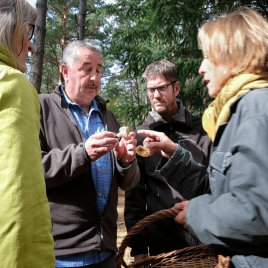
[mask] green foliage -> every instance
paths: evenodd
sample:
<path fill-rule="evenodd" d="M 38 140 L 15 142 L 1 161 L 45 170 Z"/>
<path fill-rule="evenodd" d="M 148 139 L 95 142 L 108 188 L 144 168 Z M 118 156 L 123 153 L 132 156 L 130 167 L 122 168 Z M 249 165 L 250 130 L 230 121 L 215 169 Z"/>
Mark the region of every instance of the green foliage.
<path fill-rule="evenodd" d="M 77 18 L 79 11 L 79 0 L 48 0 L 48 8 L 46 24 L 46 33 L 45 48 L 43 78 L 41 89 L 41 92 L 45 92 L 47 93 L 52 92 L 57 84 L 61 83 L 60 70 L 60 61 L 63 49 L 70 42 L 78 39 L 78 23 Z M 106 36 L 107 32 L 105 33 L 101 30 L 105 22 L 105 13 L 102 8 L 103 4 L 103 0 L 89 0 L 87 3 L 87 9 L 85 31 L 85 39 L 99 45 Z"/>
<path fill-rule="evenodd" d="M 151 106 L 146 102 L 148 101 L 144 101 L 138 106 L 133 97 L 133 87 L 129 86 L 135 82 L 131 81 L 126 81 L 122 80 L 122 76 L 123 78 L 125 74 L 120 72 L 117 76 L 114 75 L 109 78 L 107 83 L 102 87 L 100 94 L 107 102 L 107 107 L 112 110 L 121 125 L 127 125 L 134 129 L 137 125 L 143 123 L 144 117 L 148 112 Z M 147 100 L 146 93 L 144 90 L 140 94 L 144 100 Z M 142 82 L 138 83 L 142 85 Z"/>
<path fill-rule="evenodd" d="M 145 116 L 148 112 L 150 108 L 150 106 L 148 103 L 146 106 L 146 104 L 138 106 L 134 106 L 127 104 L 124 105 L 120 107 L 118 107 L 118 111 L 117 114 L 118 118 L 121 118 L 121 124 L 123 125 L 127 125 L 132 127 L 132 129 L 135 129 L 135 126 L 139 125 L 145 120 Z"/>
<path fill-rule="evenodd" d="M 186 106 L 195 113 L 202 113 L 209 99 L 206 95 L 206 91 L 198 74 L 198 70 L 202 56 L 202 52 L 198 49 L 197 38 L 198 29 L 205 19 L 211 15 L 208 11 L 204 13 L 204 6 L 209 6 L 207 1 L 199 0 L 188 1 L 162 0 L 140 1 L 132 0 L 128 1 L 124 0 L 119 0 L 113 5 L 108 5 L 107 9 L 113 17 L 112 23 L 115 25 L 112 37 L 109 41 L 109 47 L 106 47 L 106 52 L 105 56 L 109 57 L 113 60 L 119 60 L 123 65 L 127 66 L 125 79 L 128 77 L 140 77 L 147 65 L 154 61 L 165 58 L 174 63 L 178 68 L 178 80 L 181 84 L 181 93 L 180 97 Z M 141 109 L 137 109 L 142 113 L 144 111 Z M 198 94 L 195 93 L 198 89 Z"/>
<path fill-rule="evenodd" d="M 211 100 L 208 95 L 206 86 L 198 72 L 199 67 L 203 57 L 197 42 L 197 36 L 200 26 L 207 20 L 223 13 L 232 11 L 240 6 L 247 5 L 256 9 L 263 15 L 268 17 L 267 0 L 190 0 L 148 0 L 118 0 L 106 5 L 103 0 L 88 0 L 87 5 L 86 30 L 86 39 L 99 45 L 103 51 L 103 77 L 101 95 L 109 101 L 108 106 L 115 114 L 122 125 L 126 124 L 134 127 L 142 122 L 150 109 L 150 105 L 143 89 L 145 86 L 141 76 L 147 65 L 154 61 L 165 58 L 177 65 L 178 77 L 181 87 L 180 98 L 188 109 L 195 114 L 201 114 Z M 72 40 L 77 39 L 77 17 L 79 0 L 49 0 L 48 5 L 46 41 L 42 91 L 47 92 L 52 91 L 59 80 L 59 62 L 63 47 Z"/>
<path fill-rule="evenodd" d="M 154 61 L 165 58 L 174 63 L 178 69 L 178 81 L 180 81 L 181 89 L 180 98 L 188 109 L 195 114 L 202 114 L 204 110 L 211 100 L 207 93 L 207 89 L 198 72 L 199 67 L 203 57 L 201 51 L 198 46 L 197 39 L 198 30 L 205 21 L 223 13 L 232 11 L 243 5 L 247 5 L 255 8 L 266 17 L 267 15 L 267 6 L 266 1 L 260 0 L 251 1 L 249 0 L 238 1 L 228 0 L 221 1 L 213 0 L 152 0 L 148 1 L 126 0 L 119 0 L 115 3 L 106 6 L 107 12 L 112 17 L 113 30 L 112 37 L 109 38 L 109 45 L 104 46 L 106 52 L 105 56 L 115 61 L 119 61 L 124 65 L 125 75 L 122 79 L 140 77 L 147 65 Z M 137 109 L 141 112 L 146 112 L 141 109 Z"/>

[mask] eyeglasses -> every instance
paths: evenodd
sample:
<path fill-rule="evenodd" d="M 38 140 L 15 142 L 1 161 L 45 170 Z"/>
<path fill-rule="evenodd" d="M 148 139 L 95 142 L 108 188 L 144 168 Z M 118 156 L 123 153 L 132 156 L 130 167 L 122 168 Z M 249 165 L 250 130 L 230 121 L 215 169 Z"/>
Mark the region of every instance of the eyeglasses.
<path fill-rule="evenodd" d="M 159 93 L 163 94 L 165 93 L 169 85 L 171 85 L 177 82 L 178 81 L 174 81 L 168 84 L 162 85 L 158 87 L 154 88 L 146 88 L 147 91 L 150 96 L 154 95 L 156 89 Z"/>
<path fill-rule="evenodd" d="M 35 25 L 33 24 L 29 24 L 28 27 L 27 36 L 28 34 L 28 40 L 30 41 L 32 38 L 34 33 Z"/>

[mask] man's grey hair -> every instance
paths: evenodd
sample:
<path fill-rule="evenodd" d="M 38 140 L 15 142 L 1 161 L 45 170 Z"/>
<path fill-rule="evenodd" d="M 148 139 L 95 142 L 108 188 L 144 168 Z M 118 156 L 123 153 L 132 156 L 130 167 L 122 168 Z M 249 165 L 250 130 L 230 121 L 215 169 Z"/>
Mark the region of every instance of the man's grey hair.
<path fill-rule="evenodd" d="M 78 40 L 70 43 L 64 48 L 62 57 L 61 64 L 66 64 L 68 68 L 71 68 L 73 63 L 77 58 L 78 57 L 78 53 L 77 52 L 80 47 L 85 47 L 90 50 L 94 52 L 98 52 L 100 55 L 101 57 L 101 52 L 99 48 L 96 46 L 84 40 Z"/>

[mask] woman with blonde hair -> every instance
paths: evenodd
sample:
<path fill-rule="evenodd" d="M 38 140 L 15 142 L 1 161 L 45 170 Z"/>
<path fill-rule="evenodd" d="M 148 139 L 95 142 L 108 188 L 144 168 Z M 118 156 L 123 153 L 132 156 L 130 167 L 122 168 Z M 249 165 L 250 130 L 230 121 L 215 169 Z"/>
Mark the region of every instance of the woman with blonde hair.
<path fill-rule="evenodd" d="M 148 137 L 143 141 L 152 153 L 160 151 L 164 157 L 158 167 L 160 174 L 168 178 L 172 177 L 177 179 L 181 186 L 180 193 L 188 200 L 174 205 L 180 211 L 175 220 L 189 230 L 191 234 L 205 244 L 224 248 L 228 250 L 233 267 L 254 268 L 261 268 L 268 267 L 268 166 L 267 162 L 268 154 L 268 47 L 268 22 L 256 12 L 248 7 L 241 9 L 207 22 L 201 28 L 197 37 L 204 56 L 199 72 L 207 83 L 209 95 L 215 99 L 204 113 L 202 121 L 204 128 L 213 142 L 208 169 L 194 161 L 190 153 L 172 142 L 162 133 L 142 130 L 137 132 Z"/>
<path fill-rule="evenodd" d="M 47 201 L 39 140 L 40 108 L 37 91 L 23 73 L 27 70 L 28 53 L 34 50 L 31 40 L 33 35 L 36 16 L 36 10 L 26 0 L 0 0 L 0 149 L 0 205 L 0 268 L 54 267 L 53 240 L 51 233 L 51 224 L 48 201 Z"/>

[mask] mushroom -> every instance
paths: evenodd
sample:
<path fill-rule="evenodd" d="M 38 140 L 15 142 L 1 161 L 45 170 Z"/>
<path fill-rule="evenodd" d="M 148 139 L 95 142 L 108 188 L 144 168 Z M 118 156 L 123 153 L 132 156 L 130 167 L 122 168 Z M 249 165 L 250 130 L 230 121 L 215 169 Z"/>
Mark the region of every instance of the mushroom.
<path fill-rule="evenodd" d="M 141 156 L 143 157 L 147 157 L 150 156 L 150 149 L 140 145 L 136 147 L 136 153 Z"/>
<path fill-rule="evenodd" d="M 116 136 L 119 140 L 123 137 L 127 137 L 128 136 L 130 132 L 130 128 L 128 126 L 124 126 L 119 128 L 119 133 L 116 134 Z"/>

